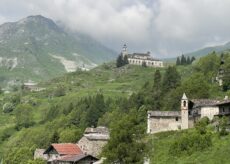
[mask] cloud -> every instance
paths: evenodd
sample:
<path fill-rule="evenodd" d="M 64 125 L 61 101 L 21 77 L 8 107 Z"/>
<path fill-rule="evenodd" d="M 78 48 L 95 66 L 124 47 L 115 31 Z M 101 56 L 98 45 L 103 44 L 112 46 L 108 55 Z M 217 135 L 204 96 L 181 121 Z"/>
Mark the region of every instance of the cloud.
<path fill-rule="evenodd" d="M 38 0 L 1 0 L 0 5 L 0 23 L 4 21 L 15 21 L 29 15 L 41 14 L 55 20 L 64 22 L 66 26 L 74 30 L 88 34 L 100 41 L 104 44 L 118 51 L 119 51 L 123 43 L 127 43 L 129 47 L 130 51 L 146 51 L 150 50 L 155 56 L 160 57 L 172 56 L 179 55 L 183 52 L 191 51 L 207 45 L 213 45 L 225 42 L 230 40 L 230 32 L 229 34 L 230 23 L 227 19 L 230 15 L 230 0 L 191 0 L 193 1 L 185 0 L 96 0 Z"/>

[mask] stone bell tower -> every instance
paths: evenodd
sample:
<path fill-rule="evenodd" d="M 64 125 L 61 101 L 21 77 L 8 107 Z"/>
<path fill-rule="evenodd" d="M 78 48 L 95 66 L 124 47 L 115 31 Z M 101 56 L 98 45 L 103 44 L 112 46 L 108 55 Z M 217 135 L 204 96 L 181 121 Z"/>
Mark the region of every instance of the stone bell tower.
<path fill-rule="evenodd" d="M 181 129 L 188 129 L 188 119 L 189 121 L 188 114 L 188 99 L 185 93 L 184 93 L 181 100 Z"/>

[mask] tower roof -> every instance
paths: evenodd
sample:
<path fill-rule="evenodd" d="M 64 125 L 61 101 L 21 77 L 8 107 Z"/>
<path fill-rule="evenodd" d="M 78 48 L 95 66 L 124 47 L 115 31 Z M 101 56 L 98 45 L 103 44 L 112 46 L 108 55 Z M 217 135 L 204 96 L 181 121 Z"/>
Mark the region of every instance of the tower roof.
<path fill-rule="evenodd" d="M 188 100 L 188 99 L 185 93 L 183 93 L 182 100 Z"/>

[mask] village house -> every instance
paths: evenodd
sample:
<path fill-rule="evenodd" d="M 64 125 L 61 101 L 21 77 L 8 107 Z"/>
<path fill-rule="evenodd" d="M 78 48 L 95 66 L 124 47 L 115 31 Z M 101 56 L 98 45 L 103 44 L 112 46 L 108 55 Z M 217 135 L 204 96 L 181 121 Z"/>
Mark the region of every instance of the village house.
<path fill-rule="evenodd" d="M 47 162 L 52 164 L 57 163 L 58 160 L 62 158 L 68 156 L 68 157 L 70 156 L 74 156 L 72 157 L 77 156 L 83 154 L 83 153 L 79 147 L 78 146 L 78 145 L 70 143 L 62 143 L 60 144 L 52 144 L 48 147 L 43 154 L 46 156 L 47 156 Z"/>
<path fill-rule="evenodd" d="M 148 67 L 163 67 L 163 61 L 153 58 L 150 54 L 150 52 L 144 53 L 136 53 L 130 54 L 128 53 L 126 44 L 124 44 L 121 54 L 122 54 L 123 58 L 126 56 L 127 56 L 129 64 L 134 65 L 140 65 L 140 66 L 145 64 Z"/>
<path fill-rule="evenodd" d="M 77 144 L 67 143 L 63 143 L 59 144 L 51 144 L 48 149 L 36 149 L 34 155 L 34 159 L 42 159 L 46 161 L 47 161 L 48 164 L 91 164 L 97 161 L 99 161 L 99 159 L 91 155 L 84 153 L 83 152 L 79 147 Z"/>
<path fill-rule="evenodd" d="M 104 127 L 98 127 L 96 128 L 86 128 L 86 129 L 82 138 L 77 143 L 83 152 L 91 155 L 97 157 L 101 153 L 102 149 L 107 143 L 109 139 L 109 133 L 108 128 Z"/>
<path fill-rule="evenodd" d="M 155 133 L 163 131 L 175 130 L 182 129 L 186 129 L 194 127 L 194 123 L 198 120 L 204 117 L 208 117 L 211 120 L 216 116 L 220 117 L 225 116 L 230 116 L 230 98 L 229 100 L 227 96 L 223 101 L 218 100 L 204 99 L 197 99 L 189 100 L 185 94 L 183 94 L 183 96 L 181 100 L 181 110 L 179 111 L 148 111 L 147 122 L 147 133 Z"/>
<path fill-rule="evenodd" d="M 64 143 L 52 144 L 46 149 L 36 149 L 34 153 L 34 159 L 42 159 L 46 161 L 50 164 L 89 164 L 97 162 L 98 163 L 102 163 L 102 159 L 100 160 L 97 158 L 102 151 L 102 149 L 107 143 L 109 139 L 109 132 L 108 128 L 104 127 L 98 127 L 96 128 L 86 128 L 86 129 L 82 138 L 76 144 L 72 143 Z"/>

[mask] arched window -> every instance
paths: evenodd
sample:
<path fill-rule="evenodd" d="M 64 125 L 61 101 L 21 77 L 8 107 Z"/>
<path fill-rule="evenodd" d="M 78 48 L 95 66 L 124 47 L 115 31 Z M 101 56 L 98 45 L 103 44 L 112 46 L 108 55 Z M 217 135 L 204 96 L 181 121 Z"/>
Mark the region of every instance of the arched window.
<path fill-rule="evenodd" d="M 183 101 L 183 106 L 186 107 L 186 101 Z"/>

